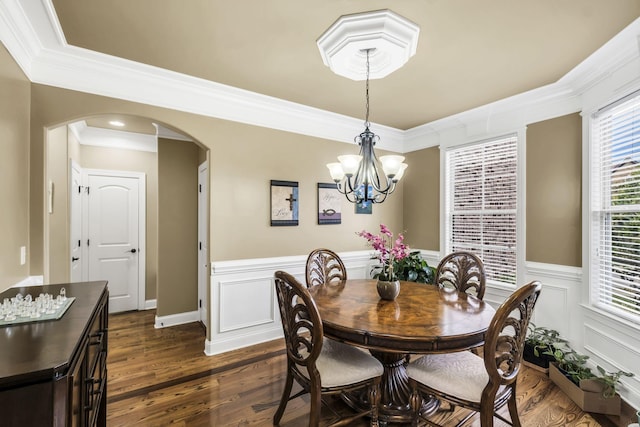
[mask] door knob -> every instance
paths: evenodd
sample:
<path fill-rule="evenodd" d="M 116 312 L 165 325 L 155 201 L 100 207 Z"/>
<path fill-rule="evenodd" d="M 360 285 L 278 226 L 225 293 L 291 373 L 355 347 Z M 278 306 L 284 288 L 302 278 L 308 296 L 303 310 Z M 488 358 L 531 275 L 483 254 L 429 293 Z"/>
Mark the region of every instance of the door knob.
<path fill-rule="evenodd" d="M 81 258 L 78 257 L 72 257 L 72 262 L 77 261 Z"/>
<path fill-rule="evenodd" d="M 136 248 L 130 250 L 131 253 L 135 253 L 138 251 L 135 249 Z"/>

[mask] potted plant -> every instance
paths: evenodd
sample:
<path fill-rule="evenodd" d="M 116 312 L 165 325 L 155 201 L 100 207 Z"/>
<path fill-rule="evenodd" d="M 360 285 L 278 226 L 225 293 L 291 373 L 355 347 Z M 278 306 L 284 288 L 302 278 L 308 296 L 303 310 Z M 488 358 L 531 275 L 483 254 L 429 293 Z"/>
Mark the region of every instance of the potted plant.
<path fill-rule="evenodd" d="M 435 277 L 435 268 L 429 266 L 426 260 L 424 260 L 420 252 L 421 251 L 411 251 L 406 257 L 394 260 L 394 270 L 396 273 L 399 280 L 409 281 L 413 282 L 429 284 L 433 284 Z"/>
<path fill-rule="evenodd" d="M 621 377 L 625 376 L 632 377 L 632 373 L 618 371 L 614 373 L 608 372 L 601 367 L 597 366 L 599 375 L 595 375 L 586 365 L 588 356 L 582 355 L 567 347 L 565 348 L 556 348 L 552 353 L 555 359 L 549 366 L 549 378 L 579 406 L 583 411 L 615 415 L 620 415 L 621 400 L 617 392 L 617 386 Z"/>
<path fill-rule="evenodd" d="M 548 373 L 549 366 L 549 362 L 556 360 L 553 355 L 556 347 L 560 344 L 565 344 L 567 341 L 561 337 L 558 331 L 545 327 L 537 326 L 531 321 L 528 326 L 528 332 L 525 341 L 523 357 L 525 365 L 537 370 Z"/>
<path fill-rule="evenodd" d="M 602 391 L 603 397 L 607 398 L 615 396 L 620 379 L 623 376 L 629 377 L 633 377 L 634 373 L 626 372 L 620 370 L 616 372 L 609 372 L 605 370 L 605 369 L 598 365 L 597 367 L 598 375 L 592 380 L 602 385 Z"/>
<path fill-rule="evenodd" d="M 364 230 L 355 234 L 361 237 L 365 238 L 370 246 L 377 252 L 376 256 L 380 262 L 379 266 L 374 267 L 375 274 L 372 276 L 378 279 L 377 286 L 377 290 L 381 298 L 387 300 L 394 300 L 400 292 L 400 282 L 395 267 L 396 262 L 406 257 L 409 253 L 409 249 L 404 243 L 404 235 L 400 232 L 396 238 L 386 225 L 380 223 L 380 235 L 375 235 Z"/>

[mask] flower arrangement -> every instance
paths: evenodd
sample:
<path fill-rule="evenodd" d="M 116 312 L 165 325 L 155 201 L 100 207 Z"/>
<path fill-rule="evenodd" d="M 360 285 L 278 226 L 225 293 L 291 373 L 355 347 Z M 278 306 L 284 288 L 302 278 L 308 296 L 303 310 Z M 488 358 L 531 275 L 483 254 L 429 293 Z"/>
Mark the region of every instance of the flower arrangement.
<path fill-rule="evenodd" d="M 386 281 L 394 281 L 398 280 L 397 274 L 394 270 L 394 263 L 399 260 L 403 259 L 409 255 L 409 249 L 404 243 L 404 236 L 400 232 L 395 239 L 392 232 L 384 224 L 380 224 L 380 235 L 375 235 L 364 230 L 355 234 L 361 237 L 365 238 L 373 249 L 377 251 L 377 257 L 381 263 L 380 272 L 375 275 L 379 280 Z"/>

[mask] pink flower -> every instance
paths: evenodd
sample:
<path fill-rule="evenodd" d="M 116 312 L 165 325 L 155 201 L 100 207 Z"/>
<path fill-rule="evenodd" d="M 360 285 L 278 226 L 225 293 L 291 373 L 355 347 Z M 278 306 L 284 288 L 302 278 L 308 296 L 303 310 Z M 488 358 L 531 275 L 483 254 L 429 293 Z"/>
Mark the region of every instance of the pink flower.
<path fill-rule="evenodd" d="M 404 244 L 404 236 L 400 232 L 394 242 L 393 234 L 386 225 L 380 223 L 380 229 L 381 235 L 375 235 L 364 230 L 355 234 L 361 237 L 365 238 L 370 246 L 378 252 L 378 258 L 382 265 L 382 271 L 378 276 L 383 280 L 396 280 L 393 268 L 394 260 L 400 260 L 408 256 L 410 250 L 408 246 Z"/>

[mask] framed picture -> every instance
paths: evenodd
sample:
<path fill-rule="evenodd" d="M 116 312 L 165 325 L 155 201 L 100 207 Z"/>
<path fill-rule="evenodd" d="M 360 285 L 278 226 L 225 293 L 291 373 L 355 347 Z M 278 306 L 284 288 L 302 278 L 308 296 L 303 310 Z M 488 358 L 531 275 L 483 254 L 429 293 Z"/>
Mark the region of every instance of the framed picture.
<path fill-rule="evenodd" d="M 365 202 L 355 203 L 355 213 L 358 214 L 372 214 L 372 202 L 368 201 Z"/>
<path fill-rule="evenodd" d="M 298 226 L 298 213 L 299 199 L 298 182 L 288 181 L 271 180 L 271 226 Z"/>
<path fill-rule="evenodd" d="M 318 205 L 318 224 L 341 224 L 341 210 L 342 196 L 340 192 L 339 192 L 335 183 L 317 183 Z"/>
<path fill-rule="evenodd" d="M 355 203 L 355 214 L 372 214 L 372 207 L 373 203 L 370 201 L 363 201 L 365 202 Z M 363 185 L 356 190 L 356 194 L 360 197 L 364 197 L 364 187 Z M 370 184 L 368 193 L 371 194 L 373 193 L 373 188 Z"/>

